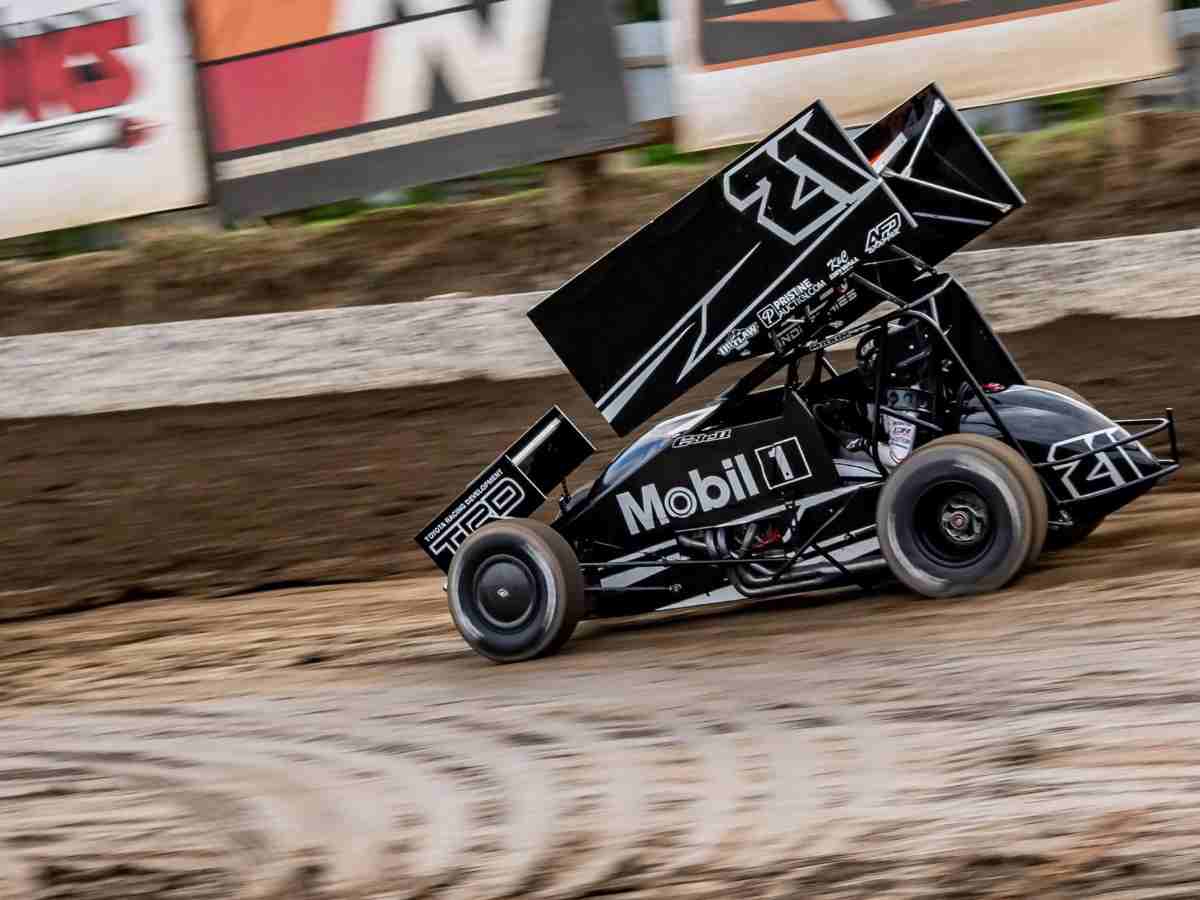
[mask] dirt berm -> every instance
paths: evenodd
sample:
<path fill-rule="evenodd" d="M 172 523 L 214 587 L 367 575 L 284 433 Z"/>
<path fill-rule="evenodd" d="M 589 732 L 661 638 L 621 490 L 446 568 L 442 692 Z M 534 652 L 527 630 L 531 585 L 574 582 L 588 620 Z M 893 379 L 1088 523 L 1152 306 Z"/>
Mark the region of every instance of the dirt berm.
<path fill-rule="evenodd" d="M 0 487 L 0 506 L 6 523 L 0 543 L 0 617 L 143 597 L 244 592 L 279 585 L 355 581 L 433 572 L 410 538 L 501 450 L 551 405 L 557 402 L 594 437 L 600 452 L 571 480 L 581 484 L 622 445 L 569 377 L 497 383 L 478 381 L 398 390 L 226 405 L 158 409 L 105 415 L 0 422 L 5 478 Z M 1074 386 L 1112 415 L 1153 414 L 1169 403 L 1178 408 L 1185 438 L 1200 397 L 1200 319 L 1120 320 L 1078 316 L 1006 338 L 1028 374 Z M 674 408 L 689 409 L 722 389 L 730 375 L 716 377 Z M 1192 482 L 1184 476 L 1170 490 L 1184 489 Z"/>

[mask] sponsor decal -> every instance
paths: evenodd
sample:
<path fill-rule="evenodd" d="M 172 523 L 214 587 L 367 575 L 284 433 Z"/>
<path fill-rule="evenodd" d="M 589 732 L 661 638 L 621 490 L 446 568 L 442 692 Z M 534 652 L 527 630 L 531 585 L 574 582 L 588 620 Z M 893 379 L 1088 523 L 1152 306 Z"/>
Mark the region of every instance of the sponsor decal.
<path fill-rule="evenodd" d="M 859 262 L 859 258 L 851 256 L 848 251 L 843 250 L 840 254 L 828 260 L 827 264 L 830 280 L 835 281 L 848 273 Z"/>
<path fill-rule="evenodd" d="M 782 354 L 786 352 L 800 340 L 806 332 L 806 321 L 803 318 L 791 321 L 783 327 L 772 333 L 772 342 L 777 353 Z"/>
<path fill-rule="evenodd" d="M 617 502 L 629 534 L 634 535 L 668 525 L 673 520 L 686 519 L 700 512 L 708 512 L 726 507 L 732 502 L 741 502 L 762 492 L 744 454 L 721 460 L 719 473 L 704 474 L 696 467 L 687 473 L 687 485 L 672 486 L 664 491 L 652 483 L 641 486 L 636 496 L 630 490 L 617 495 Z"/>
<path fill-rule="evenodd" d="M 835 153 L 806 132 L 814 117 L 811 111 L 782 130 L 726 173 L 723 182 L 726 201 L 740 213 L 752 214 L 759 225 L 776 237 L 795 247 L 811 235 L 820 233 L 826 226 L 860 200 L 875 183 L 856 164 Z"/>
<path fill-rule="evenodd" d="M 901 217 L 899 213 L 893 213 L 869 231 L 866 242 L 865 251 L 867 255 L 871 255 L 899 235 L 902 227 Z"/>
<path fill-rule="evenodd" d="M 811 352 L 830 347 L 863 334 L 879 326 L 872 322 L 865 322 L 824 339 L 809 341 L 805 346 L 806 351 Z"/>
<path fill-rule="evenodd" d="M 753 338 L 757 337 L 760 332 L 759 324 L 755 322 L 743 328 L 736 329 L 718 346 L 716 351 L 719 356 L 724 357 L 739 353 L 745 350 Z"/>
<path fill-rule="evenodd" d="M 1049 463 L 1088 451 L 1110 449 L 1095 455 L 1053 467 L 1070 496 L 1075 499 L 1087 497 L 1137 481 L 1154 470 L 1153 457 L 1139 441 L 1117 446 L 1111 445 L 1130 436 L 1126 430 L 1117 425 L 1109 428 L 1071 438 L 1052 445 L 1047 456 Z"/>
<path fill-rule="evenodd" d="M 686 447 L 707 444 L 728 439 L 732 434 L 732 429 L 723 429 L 715 431 L 684 435 L 675 438 L 671 446 L 676 449 Z"/>
<path fill-rule="evenodd" d="M 841 310 L 855 301 L 858 297 L 858 293 L 856 289 L 850 288 L 847 282 L 842 282 L 838 288 L 840 295 L 836 301 L 832 305 L 831 311 Z"/>
<path fill-rule="evenodd" d="M 802 304 L 818 294 L 828 286 L 827 280 L 822 279 L 814 283 L 810 279 L 806 279 L 786 293 L 758 312 L 758 318 L 764 327 L 771 328 L 783 322 L 786 317 Z"/>
<path fill-rule="evenodd" d="M 791 437 L 757 449 L 755 453 L 764 481 L 768 488 L 775 489 L 811 477 L 812 471 L 798 439 Z"/>
<path fill-rule="evenodd" d="M 902 462 L 911 454 L 916 436 L 916 426 L 903 420 L 887 415 L 883 415 L 884 426 L 888 434 L 889 453 L 892 462 L 897 465 Z"/>
<path fill-rule="evenodd" d="M 436 556 L 447 555 L 452 556 L 469 536 L 489 521 L 510 515 L 518 509 L 527 496 L 526 488 L 502 469 L 498 469 L 491 474 L 422 537 L 430 552 Z"/>

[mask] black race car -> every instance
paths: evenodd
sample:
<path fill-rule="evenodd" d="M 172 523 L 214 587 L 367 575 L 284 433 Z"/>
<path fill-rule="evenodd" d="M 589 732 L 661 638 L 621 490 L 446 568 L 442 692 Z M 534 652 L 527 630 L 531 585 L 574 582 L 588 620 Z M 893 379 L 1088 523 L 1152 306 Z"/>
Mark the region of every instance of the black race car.
<path fill-rule="evenodd" d="M 468 644 L 500 663 L 530 659 L 560 649 L 579 621 L 741 598 L 766 598 L 839 585 L 872 585 L 892 575 L 918 594 L 942 598 L 995 590 L 1009 584 L 1049 546 L 1079 542 L 1105 517 L 1179 469 L 1173 415 L 1129 421 L 1109 419 L 1068 388 L 1026 379 L 962 285 L 935 266 L 1024 203 L 1022 196 L 936 85 L 930 86 L 851 140 L 820 102 L 812 105 L 530 311 L 530 318 L 619 435 L 629 434 L 717 369 L 742 359 L 765 357 L 710 406 L 659 423 L 614 458 L 596 481 L 570 493 L 564 479 L 595 451 L 587 438 L 555 407 L 516 441 L 416 538 L 444 572 L 452 617 Z M 857 340 L 855 366 L 838 373 L 827 356 L 829 348 Z M 561 483 L 560 514 L 551 526 L 529 517 Z M 1156 434 L 1170 445 L 1170 458 L 1157 457 L 1144 443 Z"/>

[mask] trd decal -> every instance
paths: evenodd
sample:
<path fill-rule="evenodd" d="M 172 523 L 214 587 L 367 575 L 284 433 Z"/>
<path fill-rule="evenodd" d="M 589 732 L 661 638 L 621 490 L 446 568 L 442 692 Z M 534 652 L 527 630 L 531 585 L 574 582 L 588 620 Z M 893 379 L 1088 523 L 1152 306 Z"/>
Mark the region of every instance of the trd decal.
<path fill-rule="evenodd" d="M 465 500 L 424 537 L 430 552 L 436 556 L 446 555 L 452 556 L 469 536 L 489 521 L 507 516 L 519 509 L 527 495 L 527 489 L 511 476 L 506 476 L 503 470 L 497 470 Z"/>
<path fill-rule="evenodd" d="M 1134 482 L 1155 468 L 1152 464 L 1153 458 L 1138 441 L 1114 447 L 1106 452 L 1053 467 L 1059 474 L 1060 480 L 1072 498 L 1087 497 Z M 1110 446 L 1130 436 L 1124 429 L 1116 426 L 1062 441 L 1052 445 L 1047 457 L 1049 462 Z M 1139 467 L 1139 458 L 1146 471 Z"/>
<path fill-rule="evenodd" d="M 764 229 L 793 246 L 822 229 L 841 214 L 864 198 L 875 185 L 872 177 L 851 160 L 838 154 L 805 131 L 813 118 L 811 111 L 725 173 L 724 192 L 728 203 L 741 213 L 752 214 Z"/>
<path fill-rule="evenodd" d="M 759 495 L 762 489 L 754 476 L 744 454 L 721 460 L 721 471 L 703 475 L 697 467 L 687 472 L 688 486 L 675 486 L 663 491 L 653 483 L 642 486 L 636 493 L 625 491 L 616 497 L 629 534 L 634 535 L 668 525 L 670 521 L 689 518 L 698 512 L 708 512 Z"/>

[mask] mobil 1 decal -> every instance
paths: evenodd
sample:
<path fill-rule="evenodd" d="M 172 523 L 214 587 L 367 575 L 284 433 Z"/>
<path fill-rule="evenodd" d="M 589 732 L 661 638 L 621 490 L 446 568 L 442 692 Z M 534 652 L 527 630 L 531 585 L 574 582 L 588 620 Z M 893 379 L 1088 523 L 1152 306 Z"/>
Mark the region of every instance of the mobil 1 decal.
<path fill-rule="evenodd" d="M 727 437 L 693 443 L 674 442 L 672 451 L 656 457 L 629 486 L 624 486 L 616 493 L 616 504 L 624 535 L 632 537 L 667 528 L 679 530 L 717 525 L 781 504 L 785 499 L 826 489 L 833 481 L 819 435 L 786 417 L 736 429 L 710 433 Z M 704 438 L 704 434 L 689 437 Z"/>
<path fill-rule="evenodd" d="M 618 434 L 627 434 L 719 368 L 739 358 L 771 352 L 770 324 L 759 312 L 785 298 L 784 304 L 805 303 L 838 283 L 896 235 L 913 227 L 912 219 L 822 104 L 814 103 L 530 311 L 531 319 Z M 808 340 L 820 321 L 814 321 L 797 338 Z"/>

